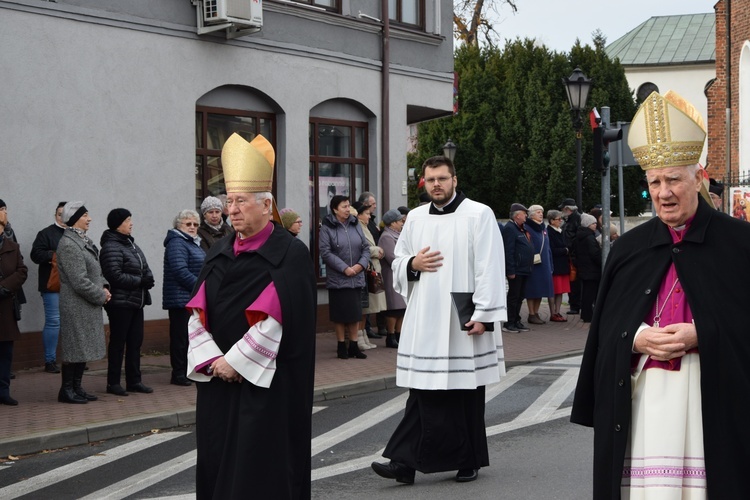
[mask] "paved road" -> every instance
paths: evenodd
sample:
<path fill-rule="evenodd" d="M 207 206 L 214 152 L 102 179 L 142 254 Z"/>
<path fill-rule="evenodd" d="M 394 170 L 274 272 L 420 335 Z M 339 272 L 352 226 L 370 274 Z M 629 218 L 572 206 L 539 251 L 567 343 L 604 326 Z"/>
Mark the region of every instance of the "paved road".
<path fill-rule="evenodd" d="M 401 416 L 407 394 L 400 388 L 330 401 L 315 407 L 312 449 L 313 477 L 312 490 L 313 498 L 325 499 L 400 498 L 432 500 L 470 496 L 474 499 L 577 499 L 590 497 L 592 431 L 567 423 L 580 357 L 513 367 L 501 382 L 487 388 L 486 418 L 491 466 L 482 470 L 478 481 L 465 484 L 454 483 L 452 473 L 417 475 L 415 486 L 405 486 L 377 477 L 369 468 L 370 461 L 381 460 L 380 453 Z M 192 425 L 178 429 L 106 441 L 32 456 L 0 464 L 0 498 L 113 499 L 135 498 L 194 499 L 195 440 Z"/>

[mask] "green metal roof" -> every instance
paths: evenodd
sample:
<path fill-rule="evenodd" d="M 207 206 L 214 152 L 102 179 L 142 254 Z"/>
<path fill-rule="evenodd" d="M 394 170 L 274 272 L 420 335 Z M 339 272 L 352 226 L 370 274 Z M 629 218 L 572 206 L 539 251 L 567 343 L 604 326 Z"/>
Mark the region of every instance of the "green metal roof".
<path fill-rule="evenodd" d="M 668 65 L 710 63 L 715 62 L 716 57 L 715 44 L 715 13 L 696 14 L 652 17 L 606 47 L 605 51 L 612 59 L 619 58 L 621 64 L 638 66 L 651 65 L 659 66 Z"/>

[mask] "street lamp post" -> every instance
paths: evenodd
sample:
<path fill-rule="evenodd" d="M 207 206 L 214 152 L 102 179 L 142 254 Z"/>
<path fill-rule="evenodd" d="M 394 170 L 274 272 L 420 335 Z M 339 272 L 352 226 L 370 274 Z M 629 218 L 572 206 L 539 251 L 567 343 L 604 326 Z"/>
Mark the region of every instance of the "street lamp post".
<path fill-rule="evenodd" d="M 450 137 L 443 147 L 443 152 L 445 157 L 446 157 L 453 162 L 455 157 L 457 148 L 456 144 L 452 142 Z"/>
<path fill-rule="evenodd" d="M 582 170 L 581 145 L 583 121 L 582 113 L 586 105 L 589 93 L 593 85 L 593 80 L 587 78 L 580 68 L 576 68 L 568 78 L 563 78 L 562 81 L 566 89 L 574 128 L 576 132 L 577 190 L 577 198 L 576 200 L 579 211 L 583 211 L 582 200 Z"/>

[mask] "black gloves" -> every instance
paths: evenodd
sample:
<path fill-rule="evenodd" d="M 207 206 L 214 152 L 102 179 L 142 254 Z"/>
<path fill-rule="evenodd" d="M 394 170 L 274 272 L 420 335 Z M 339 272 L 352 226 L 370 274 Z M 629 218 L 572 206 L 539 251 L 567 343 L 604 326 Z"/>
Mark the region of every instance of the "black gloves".
<path fill-rule="evenodd" d="M 143 278 L 142 276 L 141 284 L 142 288 L 149 289 L 153 288 L 155 284 L 155 280 L 154 280 L 153 276 L 144 276 Z"/>

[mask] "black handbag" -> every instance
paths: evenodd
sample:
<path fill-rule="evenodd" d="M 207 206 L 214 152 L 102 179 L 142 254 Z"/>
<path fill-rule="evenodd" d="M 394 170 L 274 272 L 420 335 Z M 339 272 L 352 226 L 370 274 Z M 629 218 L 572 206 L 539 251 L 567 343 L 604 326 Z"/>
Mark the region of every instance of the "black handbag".
<path fill-rule="evenodd" d="M 365 287 L 360 288 L 360 295 L 361 307 L 366 310 L 369 306 L 369 296 L 368 289 L 365 285 Z"/>
<path fill-rule="evenodd" d="M 21 319 L 21 305 L 18 297 L 15 293 L 13 296 L 13 303 L 14 317 L 16 321 L 20 321 Z"/>

